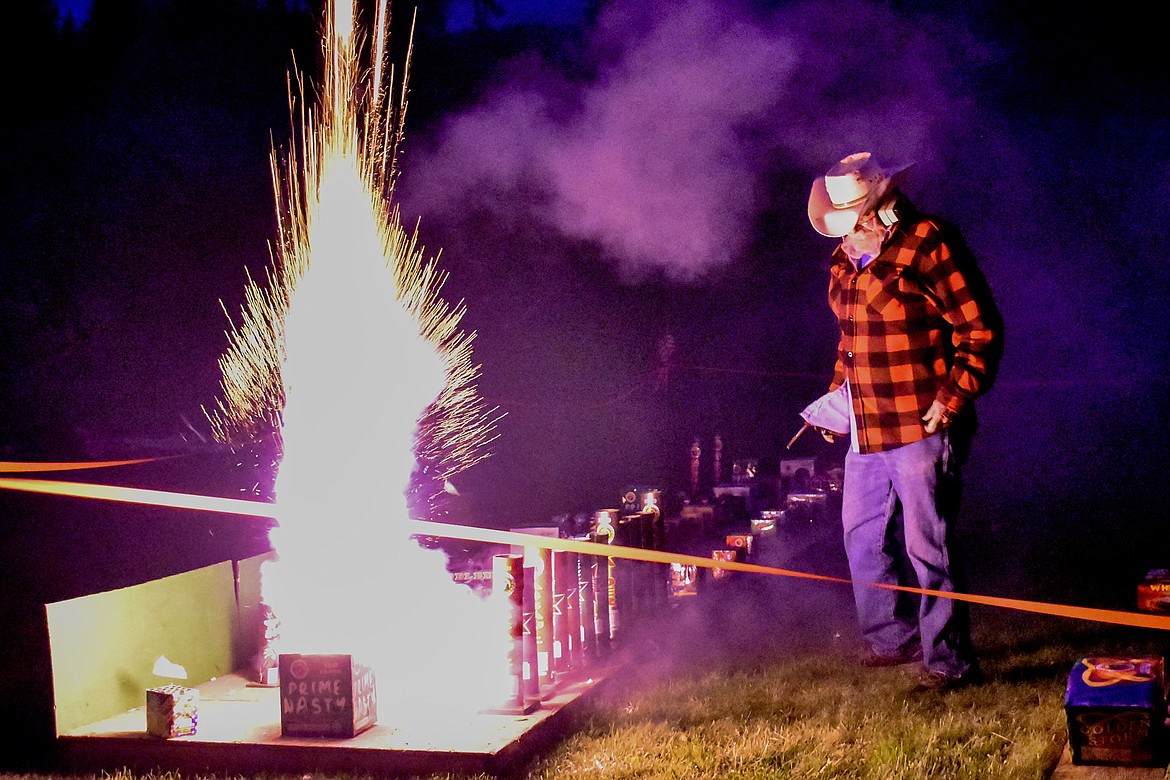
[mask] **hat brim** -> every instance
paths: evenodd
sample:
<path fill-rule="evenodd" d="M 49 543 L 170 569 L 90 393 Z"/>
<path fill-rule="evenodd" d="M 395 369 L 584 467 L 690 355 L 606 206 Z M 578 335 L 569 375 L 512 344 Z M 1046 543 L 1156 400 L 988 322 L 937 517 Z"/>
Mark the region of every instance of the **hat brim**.
<path fill-rule="evenodd" d="M 820 176 L 814 182 L 809 196 L 808 209 L 809 220 L 816 231 L 822 235 L 835 238 L 843 237 L 852 230 L 861 214 L 859 205 L 842 208 L 836 207 L 832 202 L 825 184 L 825 176 Z"/>
<path fill-rule="evenodd" d="M 817 232 L 827 237 L 840 238 L 852 231 L 858 221 L 868 210 L 877 206 L 881 199 L 898 184 L 911 163 L 896 169 L 884 172 L 884 182 L 879 186 L 874 188 L 861 203 L 839 208 L 832 202 L 825 184 L 825 177 L 821 176 L 814 181 L 810 193 L 808 205 L 808 214 L 810 222 Z"/>

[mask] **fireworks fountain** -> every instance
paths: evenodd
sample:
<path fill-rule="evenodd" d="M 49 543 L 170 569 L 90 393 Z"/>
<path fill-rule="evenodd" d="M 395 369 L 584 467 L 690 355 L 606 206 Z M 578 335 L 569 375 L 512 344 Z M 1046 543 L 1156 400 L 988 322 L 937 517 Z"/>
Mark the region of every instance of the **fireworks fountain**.
<path fill-rule="evenodd" d="M 290 95 L 294 131 L 288 154 L 271 156 L 280 237 L 264 279 L 250 281 L 221 360 L 223 397 L 207 415 L 219 441 L 245 448 L 272 439 L 280 444 L 274 495 L 251 501 L 95 484 L 0 478 L 1 488 L 274 519 L 272 560 L 260 571 L 261 597 L 255 601 L 256 560 L 227 562 L 116 593 L 46 605 L 53 668 L 78 680 L 117 681 L 95 722 L 90 687 L 61 683 L 53 692 L 63 764 L 74 768 L 118 766 L 289 770 L 446 769 L 494 770 L 524 758 L 558 733 L 576 701 L 605 678 L 605 661 L 590 610 L 613 608 L 613 587 L 587 558 L 621 551 L 587 542 L 440 523 L 420 507 L 453 477 L 486 456 L 499 417 L 477 396 L 471 334 L 460 329 L 463 305 L 450 306 L 440 294 L 446 277 L 401 224 L 392 197 L 406 109 L 406 73 L 397 89 L 387 53 L 388 0 L 380 0 L 369 40 L 361 32 L 360 4 L 327 0 L 323 26 L 323 75 L 311 94 L 300 81 Z M 139 740 L 141 710 L 120 710 L 140 647 L 159 645 L 196 661 L 195 686 L 149 687 L 157 716 L 175 715 L 176 695 L 191 704 L 191 733 L 153 730 L 167 739 Z M 416 534 L 452 536 L 513 549 L 494 558 L 491 599 L 452 579 L 444 552 L 419 545 Z M 233 672 L 237 651 L 252 646 L 238 635 L 263 623 L 273 643 L 263 654 L 289 673 L 277 692 Z M 134 605 L 153 597 L 161 610 L 171 608 L 180 593 L 183 634 L 160 620 L 141 625 Z M 308 675 L 340 657 L 352 675 L 345 698 L 334 692 L 346 680 Z M 301 713 L 301 692 L 310 716 L 316 703 L 343 713 L 328 725 L 285 717 Z M 133 628 L 110 630 L 88 615 L 113 615 L 117 607 L 133 615 Z M 554 587 L 553 547 L 560 551 L 561 591 Z M 525 557 L 544 562 L 543 576 L 522 566 Z M 322 744 L 318 737 L 345 737 L 345 745 Z M 662 552 L 630 549 L 638 558 Z M 77 627 L 94 629 L 78 640 Z"/>
<path fill-rule="evenodd" d="M 450 307 L 439 295 L 445 278 L 414 237 L 402 230 L 391 199 L 406 107 L 406 75 L 395 97 L 393 68 L 386 67 L 389 20 L 385 0 L 379 6 L 372 40 L 364 41 L 356 9 L 342 0 L 328 3 L 323 34 L 324 72 L 314 108 L 299 111 L 299 141 L 282 164 L 274 151 L 272 162 L 281 237 L 266 284 L 250 283 L 239 325 L 229 332 L 230 345 L 222 360 L 224 400 L 210 416 L 220 439 L 237 442 L 269 433 L 279 436 L 281 457 L 275 490 L 280 515 L 270 537 L 278 559 L 264 568 L 262 593 L 279 620 L 283 652 L 353 654 L 376 669 L 383 713 L 408 704 L 414 713 L 427 702 L 481 706 L 501 697 L 507 686 L 507 639 L 493 607 L 450 579 L 442 552 L 422 548 L 411 539 L 405 491 L 421 460 L 439 485 L 484 456 L 495 421 L 474 390 L 479 368 L 471 360 L 472 335 L 459 330 L 463 307 Z M 369 67 L 358 67 L 359 51 L 371 51 Z"/>

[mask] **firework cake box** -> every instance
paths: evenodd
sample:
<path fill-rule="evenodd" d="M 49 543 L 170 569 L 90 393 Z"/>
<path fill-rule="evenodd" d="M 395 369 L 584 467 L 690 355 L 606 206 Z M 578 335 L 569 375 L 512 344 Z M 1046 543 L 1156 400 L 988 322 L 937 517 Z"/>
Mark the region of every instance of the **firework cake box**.
<path fill-rule="evenodd" d="M 1170 614 L 1170 569 L 1155 569 L 1149 571 L 1144 581 L 1138 584 L 1137 591 L 1137 607 L 1140 611 L 1157 613 Z"/>
<path fill-rule="evenodd" d="M 198 721 L 199 690 L 174 684 L 148 689 L 146 693 L 146 719 L 147 731 L 150 735 L 166 739 L 196 734 Z"/>
<path fill-rule="evenodd" d="M 351 738 L 373 726 L 377 721 L 376 691 L 373 669 L 355 661 L 352 656 L 344 654 L 279 654 L 279 666 L 281 721 L 281 735 L 289 737 Z"/>
<path fill-rule="evenodd" d="M 725 544 L 726 548 L 739 550 L 737 560 L 743 562 L 748 562 L 752 555 L 754 537 L 750 534 L 737 534 L 726 536 Z"/>
<path fill-rule="evenodd" d="M 1079 659 L 1070 673 L 1065 700 L 1071 757 L 1074 764 L 1151 766 L 1165 763 L 1165 746 L 1166 690 L 1163 658 L 1154 656 L 1132 657 L 1106 656 L 1090 656 Z"/>

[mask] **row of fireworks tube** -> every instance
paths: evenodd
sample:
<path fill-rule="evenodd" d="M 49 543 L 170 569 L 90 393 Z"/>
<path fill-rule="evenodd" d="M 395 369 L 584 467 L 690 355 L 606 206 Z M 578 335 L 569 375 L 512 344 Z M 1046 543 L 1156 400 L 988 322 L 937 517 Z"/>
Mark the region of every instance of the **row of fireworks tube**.
<path fill-rule="evenodd" d="M 669 565 L 555 550 L 533 545 L 492 556 L 493 597 L 506 600 L 507 627 L 511 641 L 508 663 L 512 685 L 507 707 L 517 712 L 530 712 L 540 707 L 540 702 L 589 677 L 606 663 L 624 634 L 668 605 L 672 578 Z M 665 550 L 665 524 L 652 493 L 640 511 L 628 515 L 617 509 L 598 510 L 585 540 L 646 549 Z"/>

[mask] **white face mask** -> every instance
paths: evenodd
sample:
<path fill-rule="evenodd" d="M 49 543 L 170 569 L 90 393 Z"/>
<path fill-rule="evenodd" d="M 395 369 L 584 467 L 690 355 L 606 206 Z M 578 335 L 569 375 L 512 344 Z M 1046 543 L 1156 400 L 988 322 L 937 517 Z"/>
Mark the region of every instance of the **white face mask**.
<path fill-rule="evenodd" d="M 872 215 L 864 221 L 858 223 L 854 230 L 844 236 L 842 240 L 842 247 L 848 257 L 860 267 L 867 263 L 880 252 L 890 229 L 877 220 L 876 216 Z"/>

